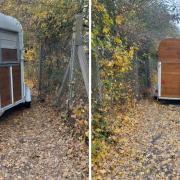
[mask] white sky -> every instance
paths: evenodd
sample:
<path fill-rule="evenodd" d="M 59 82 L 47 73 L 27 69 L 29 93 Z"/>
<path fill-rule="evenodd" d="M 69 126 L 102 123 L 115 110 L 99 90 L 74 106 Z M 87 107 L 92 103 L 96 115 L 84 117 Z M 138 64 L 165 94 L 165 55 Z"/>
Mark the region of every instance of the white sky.
<path fill-rule="evenodd" d="M 176 25 L 178 26 L 179 30 L 180 28 L 180 23 Z"/>
<path fill-rule="evenodd" d="M 174 0 L 175 1 L 180 7 L 180 0 Z M 180 30 L 180 23 L 177 24 L 177 25 L 179 28 Z"/>

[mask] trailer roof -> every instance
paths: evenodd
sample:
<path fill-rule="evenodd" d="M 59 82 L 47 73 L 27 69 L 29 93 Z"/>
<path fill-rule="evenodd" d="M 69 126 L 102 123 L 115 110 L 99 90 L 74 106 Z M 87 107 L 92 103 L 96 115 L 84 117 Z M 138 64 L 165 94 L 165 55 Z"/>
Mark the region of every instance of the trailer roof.
<path fill-rule="evenodd" d="M 10 16 L 7 16 L 1 13 L 0 14 L 0 28 L 3 29 L 16 32 L 22 32 L 22 27 L 19 21 L 16 19 Z"/>
<path fill-rule="evenodd" d="M 169 63 L 167 62 L 174 63 L 180 63 L 180 39 L 173 38 L 169 38 L 169 39 L 162 40 L 160 43 L 158 53 L 159 57 L 159 61 Z"/>

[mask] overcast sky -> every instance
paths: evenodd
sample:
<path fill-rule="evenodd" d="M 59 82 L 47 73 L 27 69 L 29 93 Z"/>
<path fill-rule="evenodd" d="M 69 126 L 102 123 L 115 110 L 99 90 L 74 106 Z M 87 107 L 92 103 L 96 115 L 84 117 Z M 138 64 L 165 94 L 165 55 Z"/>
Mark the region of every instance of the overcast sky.
<path fill-rule="evenodd" d="M 179 6 L 180 6 L 180 0 L 174 0 Z M 176 25 L 179 27 L 180 30 L 180 23 Z"/>
<path fill-rule="evenodd" d="M 180 23 L 176 25 L 178 26 L 179 30 L 180 28 Z"/>

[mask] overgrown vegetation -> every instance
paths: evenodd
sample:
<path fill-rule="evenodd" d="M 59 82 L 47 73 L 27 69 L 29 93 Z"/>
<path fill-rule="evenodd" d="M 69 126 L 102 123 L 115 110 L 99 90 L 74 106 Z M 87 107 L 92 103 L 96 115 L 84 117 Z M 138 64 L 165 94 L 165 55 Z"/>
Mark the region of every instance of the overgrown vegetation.
<path fill-rule="evenodd" d="M 93 157 L 93 176 L 99 178 L 98 170 L 100 167 L 101 160 L 106 158 L 106 156 L 109 151 L 108 149 L 119 143 L 116 137 L 121 131 L 121 122 L 127 120 L 129 115 L 133 116 L 132 110 L 135 106 L 138 99 L 142 97 L 148 97 L 151 93 L 151 89 L 155 85 L 156 81 L 157 49 L 160 40 L 169 37 L 177 37 L 179 34 L 179 29 L 177 28 L 175 23 L 179 20 L 178 7 L 170 1 L 169 2 L 154 0 L 150 1 L 146 0 L 141 1 L 137 0 L 133 1 L 121 0 L 109 1 L 93 0 L 92 17 L 92 57 L 93 109 L 93 118 L 92 122 L 93 126 L 92 139 L 93 143 L 92 147 Z"/>

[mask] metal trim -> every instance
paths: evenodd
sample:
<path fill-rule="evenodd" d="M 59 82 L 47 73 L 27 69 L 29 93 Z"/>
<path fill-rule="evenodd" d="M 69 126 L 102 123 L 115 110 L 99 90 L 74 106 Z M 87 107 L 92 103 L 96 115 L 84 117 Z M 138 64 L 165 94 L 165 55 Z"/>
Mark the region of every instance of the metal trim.
<path fill-rule="evenodd" d="M 161 62 L 158 62 L 158 97 L 162 96 L 161 95 L 161 69 L 162 67 Z"/>
<path fill-rule="evenodd" d="M 176 98 L 166 97 L 158 97 L 158 99 L 171 100 L 180 100 L 180 98 Z"/>
<path fill-rule="evenodd" d="M 23 100 L 20 100 L 13 104 L 11 104 L 0 109 L 0 113 L 1 111 L 2 113 L 9 109 L 18 105 L 22 103 L 25 103 L 25 99 L 21 99 Z"/>
<path fill-rule="evenodd" d="M 14 90 L 13 87 L 14 89 L 13 82 L 13 77 L 12 66 L 10 66 L 10 76 L 11 90 L 11 101 L 13 105 L 14 103 Z"/>

